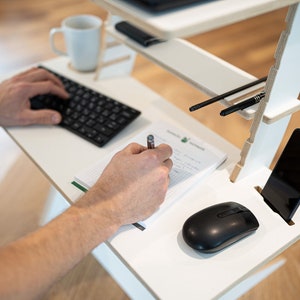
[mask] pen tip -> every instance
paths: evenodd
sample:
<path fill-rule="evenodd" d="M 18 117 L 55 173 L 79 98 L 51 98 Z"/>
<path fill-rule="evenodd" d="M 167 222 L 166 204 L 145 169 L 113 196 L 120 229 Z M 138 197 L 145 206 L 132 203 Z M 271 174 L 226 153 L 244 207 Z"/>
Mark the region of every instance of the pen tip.
<path fill-rule="evenodd" d="M 200 109 L 199 104 L 195 105 L 194 105 L 189 108 L 189 111 L 192 112 L 198 109 L 199 107 Z"/>

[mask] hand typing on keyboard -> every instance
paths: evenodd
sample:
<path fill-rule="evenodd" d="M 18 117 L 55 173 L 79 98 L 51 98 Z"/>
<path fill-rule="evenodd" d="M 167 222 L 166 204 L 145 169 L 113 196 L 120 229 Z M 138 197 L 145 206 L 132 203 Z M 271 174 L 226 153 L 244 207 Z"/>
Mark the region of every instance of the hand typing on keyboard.
<path fill-rule="evenodd" d="M 0 83 L 0 126 L 28 125 L 33 124 L 57 124 L 61 122 L 62 118 L 61 114 L 58 112 L 50 109 L 46 109 L 35 111 L 30 108 L 30 98 L 40 94 L 45 94 L 50 93 L 61 99 L 62 104 L 69 96 L 64 87 L 62 82 L 55 76 L 45 70 L 38 68 L 33 68 Z"/>
<path fill-rule="evenodd" d="M 69 95 L 68 101 L 62 101 L 58 95 L 48 94 L 39 95 L 31 98 L 31 107 L 36 110 L 48 108 L 56 110 L 60 112 L 62 116 L 62 120 L 59 125 L 63 127 L 100 147 L 104 145 L 136 118 L 140 115 L 139 111 L 107 96 L 93 90 L 56 73 L 53 73 L 60 79 Z"/>

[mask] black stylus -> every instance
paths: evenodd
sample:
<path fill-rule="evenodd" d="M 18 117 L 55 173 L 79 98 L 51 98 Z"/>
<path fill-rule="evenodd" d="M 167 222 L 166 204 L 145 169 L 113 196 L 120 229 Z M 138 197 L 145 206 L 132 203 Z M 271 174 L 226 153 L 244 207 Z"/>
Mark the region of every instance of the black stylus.
<path fill-rule="evenodd" d="M 242 110 L 260 102 L 261 99 L 265 97 L 265 92 L 261 92 L 255 96 L 243 101 L 229 107 L 221 111 L 220 114 L 221 116 L 225 116 L 234 112 L 239 111 L 237 110 Z"/>
<path fill-rule="evenodd" d="M 197 104 L 189 108 L 190 111 L 194 111 L 199 109 L 205 106 L 209 105 L 225 98 L 232 95 L 242 91 L 246 89 L 254 86 L 258 84 L 267 80 L 267 76 L 264 77 L 259 79 L 242 86 L 239 87 L 225 93 L 212 98 L 205 101 Z"/>

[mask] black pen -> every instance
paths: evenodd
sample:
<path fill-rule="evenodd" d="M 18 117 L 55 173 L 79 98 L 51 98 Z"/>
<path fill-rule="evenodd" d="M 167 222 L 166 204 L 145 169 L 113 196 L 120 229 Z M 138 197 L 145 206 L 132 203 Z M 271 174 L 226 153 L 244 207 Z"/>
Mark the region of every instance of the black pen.
<path fill-rule="evenodd" d="M 258 84 L 267 80 L 267 76 L 266 76 L 259 79 L 242 86 L 239 87 L 225 93 L 212 98 L 197 104 L 190 107 L 189 109 L 191 112 L 199 109 L 205 106 L 209 105 L 225 98 L 232 95 L 242 91 L 246 89 L 254 86 Z"/>
<path fill-rule="evenodd" d="M 153 149 L 155 148 L 154 137 L 152 134 L 149 134 L 147 137 L 147 148 L 149 149 Z M 143 231 L 144 229 L 145 231 L 145 227 L 138 223 L 133 223 L 134 226 Z"/>
<path fill-rule="evenodd" d="M 147 145 L 148 149 L 154 149 L 155 147 L 154 138 L 155 137 L 151 134 L 147 136 Z"/>
<path fill-rule="evenodd" d="M 242 110 L 260 102 L 261 99 L 265 97 L 265 92 L 262 92 L 248 99 L 231 106 L 221 111 L 220 114 L 221 116 L 225 116 L 234 112 L 239 111 L 237 110 Z"/>

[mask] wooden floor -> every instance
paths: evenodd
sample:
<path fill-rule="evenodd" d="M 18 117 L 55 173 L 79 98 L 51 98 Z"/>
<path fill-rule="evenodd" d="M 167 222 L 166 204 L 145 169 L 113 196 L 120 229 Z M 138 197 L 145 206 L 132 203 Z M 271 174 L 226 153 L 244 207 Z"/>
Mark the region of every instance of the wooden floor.
<path fill-rule="evenodd" d="M 0 75 L 11 73 L 36 62 L 55 57 L 50 49 L 48 37 L 50 28 L 59 26 L 62 19 L 69 15 L 83 13 L 92 13 L 104 18 L 107 13 L 87 0 L 62 0 L 55 2 L 51 0 L 0 0 Z M 47 179 L 37 168 L 9 139 L 4 132 L 0 130 L 0 156 L 4 163 L 0 170 L 0 244 L 4 244 L 19 237 L 36 228 L 40 221 L 50 185 Z M 192 42 L 235 65 L 258 77 L 266 75 L 270 67 L 274 63 L 273 56 L 280 33 L 285 25 L 284 20 L 287 9 L 283 9 L 204 34 L 189 38 Z M 43 299 L 51 300 L 74 299 L 129 299 L 90 254 L 86 259 L 54 286 Z M 300 291 L 300 266 L 300 243 L 296 243 L 278 257 L 286 259 L 286 264 L 242 297 L 243 300 L 254 299 L 299 299 Z M 183 110 L 187 112 L 190 105 L 206 98 L 206 96 L 138 55 L 133 75 Z M 219 117 L 220 105 L 217 103 L 192 114 L 195 118 L 227 139 L 240 148 L 248 136 L 251 123 L 233 114 L 225 118 Z M 284 141 L 289 137 L 292 130 L 300 125 L 299 112 L 293 116 Z M 282 149 L 281 145 L 278 155 Z"/>

